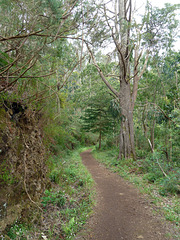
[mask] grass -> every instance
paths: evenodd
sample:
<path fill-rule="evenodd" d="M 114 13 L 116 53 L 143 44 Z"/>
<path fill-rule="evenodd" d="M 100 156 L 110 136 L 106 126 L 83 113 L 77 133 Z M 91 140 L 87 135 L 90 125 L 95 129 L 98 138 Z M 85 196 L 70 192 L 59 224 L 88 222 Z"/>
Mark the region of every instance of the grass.
<path fill-rule="evenodd" d="M 9 228 L 7 235 L 11 239 L 44 239 L 48 240 L 65 239 L 73 239 L 77 232 L 82 228 L 86 221 L 92 210 L 94 195 L 93 187 L 94 183 L 90 175 L 82 163 L 80 156 L 80 152 L 86 150 L 83 148 L 74 151 L 68 152 L 58 155 L 51 156 L 47 164 L 48 164 L 50 169 L 49 176 L 51 183 L 51 188 L 47 189 L 43 195 L 41 203 L 43 210 L 43 212 L 39 214 L 34 224 L 30 224 L 30 231 L 29 227 L 22 223 L 18 222 Z"/>
<path fill-rule="evenodd" d="M 105 150 L 99 151 L 94 149 L 93 152 L 94 157 L 112 171 L 117 172 L 121 176 L 134 184 L 139 189 L 141 193 L 146 194 L 151 198 L 151 202 L 157 206 L 156 211 L 160 211 L 164 218 L 169 221 L 173 223 L 178 227 L 180 222 L 180 199 L 177 194 L 173 191 L 166 192 L 166 194 L 161 194 L 162 186 L 161 184 L 164 179 L 160 174 L 159 178 L 155 181 L 154 179 L 152 182 L 152 178 L 154 178 L 154 174 L 146 173 L 142 171 L 142 161 L 133 161 L 133 159 L 129 159 L 127 160 L 123 159 L 119 161 L 117 159 L 117 149 Z M 167 184 L 163 189 L 167 190 Z"/>

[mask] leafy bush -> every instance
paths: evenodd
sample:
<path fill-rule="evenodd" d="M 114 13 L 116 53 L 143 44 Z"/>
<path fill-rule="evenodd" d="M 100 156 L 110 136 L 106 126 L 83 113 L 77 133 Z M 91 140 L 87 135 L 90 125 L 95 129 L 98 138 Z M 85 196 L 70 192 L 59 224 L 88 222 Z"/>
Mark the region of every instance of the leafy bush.
<path fill-rule="evenodd" d="M 144 159 L 147 155 L 148 152 L 144 149 L 136 149 L 136 155 L 138 159 Z"/>
<path fill-rule="evenodd" d="M 152 183 L 156 183 L 159 187 L 159 191 L 161 195 L 166 195 L 169 193 L 174 195 L 180 191 L 179 185 L 180 183 L 179 181 L 180 177 L 180 171 L 178 170 L 176 162 L 167 162 L 166 160 L 162 160 L 162 155 L 159 153 L 155 152 L 155 154 L 152 154 L 148 156 L 145 160 L 141 161 L 141 165 L 140 167 L 141 171 L 145 174 L 143 178 L 143 179 L 147 179 L 148 181 Z M 163 170 L 167 174 L 168 178 L 164 175 Z"/>
<path fill-rule="evenodd" d="M 161 186 L 159 190 L 159 193 L 162 195 L 167 195 L 168 193 L 173 194 L 180 193 L 180 170 L 175 173 L 170 173 L 172 174 L 168 175 L 168 179 L 167 177 L 162 179 L 160 182 L 160 186 Z"/>
<path fill-rule="evenodd" d="M 150 182 L 152 183 L 157 181 L 155 180 L 159 180 L 158 179 L 163 177 L 163 174 L 160 170 L 159 172 L 156 168 L 156 171 L 152 172 L 150 172 L 144 175 L 143 179 L 146 179 Z"/>

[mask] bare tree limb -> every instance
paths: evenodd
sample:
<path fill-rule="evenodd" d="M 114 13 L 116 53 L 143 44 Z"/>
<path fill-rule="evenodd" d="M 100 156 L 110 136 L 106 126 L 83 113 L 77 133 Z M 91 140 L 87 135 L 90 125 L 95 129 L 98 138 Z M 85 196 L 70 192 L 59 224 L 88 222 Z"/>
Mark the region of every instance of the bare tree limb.
<path fill-rule="evenodd" d="M 0 92 L 6 91 L 6 90 L 17 82 L 19 78 L 20 78 L 29 70 L 34 66 L 37 60 L 37 57 L 34 62 L 21 74 L 20 73 L 20 77 L 19 75 L 15 80 L 10 83 L 5 87 L 1 89 L 0 88 Z"/>
<path fill-rule="evenodd" d="M 36 76 L 20 76 L 22 77 L 16 76 L 9 76 L 9 78 L 20 78 L 18 79 L 27 78 L 34 78 L 32 79 L 37 78 L 42 78 L 47 77 L 51 75 L 55 74 L 55 72 L 52 72 L 44 75 Z M 7 78 L 7 76 L 1 76 L 1 78 Z"/>
<path fill-rule="evenodd" d="M 111 91 L 115 96 L 119 98 L 119 94 L 110 84 L 106 79 L 102 71 L 96 62 L 95 58 L 87 42 L 85 42 L 88 49 L 90 55 L 93 61 L 93 63 L 99 73 L 100 76 L 103 81 L 106 85 Z"/>
<path fill-rule="evenodd" d="M 107 23 L 111 31 L 111 35 L 115 44 L 116 48 L 119 53 L 120 54 L 123 65 L 124 72 L 124 76 L 126 76 L 126 65 L 125 60 L 120 47 L 119 42 L 118 44 L 117 40 L 114 35 L 112 27 L 111 27 L 107 18 L 106 9 L 104 5 L 104 12 L 106 20 Z"/>
<path fill-rule="evenodd" d="M 139 74 L 139 78 L 141 78 L 145 70 L 146 70 L 147 64 L 149 57 L 149 53 L 147 50 L 146 58 L 144 63 L 143 68 L 141 71 L 140 76 Z"/>
<path fill-rule="evenodd" d="M 17 39 L 24 38 L 36 35 L 39 33 L 45 31 L 43 30 L 37 30 L 39 31 L 28 33 L 29 34 L 19 35 L 8 37 L 4 37 L 0 36 L 0 42 L 6 41 L 14 39 Z"/>

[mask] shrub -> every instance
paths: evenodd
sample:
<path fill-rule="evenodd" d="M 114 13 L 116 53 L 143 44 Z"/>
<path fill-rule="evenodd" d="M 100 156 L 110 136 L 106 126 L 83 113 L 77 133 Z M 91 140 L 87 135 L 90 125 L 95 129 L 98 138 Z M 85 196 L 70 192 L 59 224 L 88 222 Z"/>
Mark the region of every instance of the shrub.
<path fill-rule="evenodd" d="M 172 174 L 168 175 L 168 178 L 163 178 L 160 183 L 161 188 L 160 186 L 159 193 L 162 195 L 167 195 L 168 193 L 172 194 L 176 194 L 180 193 L 180 170 L 175 173 L 170 173 Z"/>
<path fill-rule="evenodd" d="M 161 171 L 157 171 L 156 169 L 156 171 L 148 173 L 144 175 L 143 179 L 147 179 L 148 181 L 152 183 L 155 182 L 157 181 L 155 180 L 159 180 L 158 179 L 163 177 L 163 173 Z"/>

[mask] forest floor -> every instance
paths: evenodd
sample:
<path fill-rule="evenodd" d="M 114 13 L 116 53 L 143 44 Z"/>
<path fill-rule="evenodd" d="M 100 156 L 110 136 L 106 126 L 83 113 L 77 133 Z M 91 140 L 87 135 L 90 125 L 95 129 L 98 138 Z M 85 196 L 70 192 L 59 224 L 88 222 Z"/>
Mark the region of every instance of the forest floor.
<path fill-rule="evenodd" d="M 141 239 L 148 240 L 159 240 L 174 239 L 171 237 L 167 237 L 169 232 L 171 232 L 171 226 L 162 221 L 161 217 L 154 213 L 153 210 L 152 203 L 135 188 L 134 185 L 126 181 L 115 173 L 111 172 L 95 160 L 91 154 L 91 150 L 80 153 L 84 164 L 87 168 L 95 181 L 97 194 L 96 199 L 96 204 L 93 215 L 85 226 L 85 229 L 78 234 L 75 239 L 80 240 L 84 239 L 87 240 L 122 240 L 120 239 L 129 240 Z"/>

